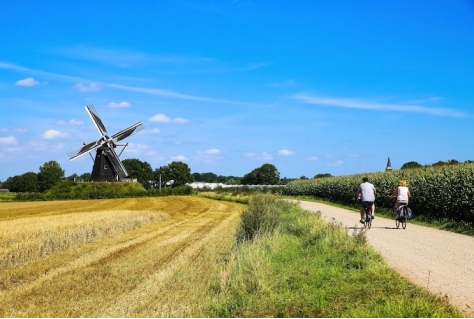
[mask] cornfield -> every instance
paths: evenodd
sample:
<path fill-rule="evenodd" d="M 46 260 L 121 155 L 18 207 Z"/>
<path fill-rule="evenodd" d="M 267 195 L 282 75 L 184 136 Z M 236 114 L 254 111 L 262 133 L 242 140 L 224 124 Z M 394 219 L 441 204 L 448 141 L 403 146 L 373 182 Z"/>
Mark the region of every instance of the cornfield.
<path fill-rule="evenodd" d="M 284 195 L 297 196 L 312 196 L 349 204 L 354 204 L 356 190 L 363 177 L 368 177 L 370 182 L 374 184 L 377 192 L 376 203 L 378 207 L 389 208 L 393 207 L 395 200 L 391 195 L 398 185 L 400 180 L 406 180 L 412 196 L 409 202 L 410 207 L 416 215 L 422 215 L 437 220 L 448 220 L 456 222 L 464 222 L 472 225 L 474 221 L 474 164 L 469 162 L 464 164 L 429 167 L 373 173 L 340 176 L 307 180 L 299 180 L 289 183 L 284 190 Z"/>

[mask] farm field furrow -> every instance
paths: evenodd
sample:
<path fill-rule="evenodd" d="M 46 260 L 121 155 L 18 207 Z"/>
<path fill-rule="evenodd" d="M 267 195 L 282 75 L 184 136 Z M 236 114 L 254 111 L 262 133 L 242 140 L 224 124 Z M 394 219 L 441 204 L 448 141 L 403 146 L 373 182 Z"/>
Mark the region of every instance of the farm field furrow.
<path fill-rule="evenodd" d="M 47 203 L 42 202 L 36 207 L 30 203 L 8 203 L 8 218 L 0 217 L 0 242 L 9 237 L 8 223 L 19 223 L 19 217 L 28 225 L 29 220 L 40 217 L 45 227 L 51 230 L 48 234 L 61 236 L 61 229 L 68 229 L 68 221 L 63 214 L 75 216 L 72 222 L 78 223 L 78 213 L 85 220 L 95 216 L 90 212 L 99 212 L 119 216 L 116 223 L 120 224 L 120 213 L 125 210 L 141 218 L 144 211 L 148 220 L 134 228 L 122 227 L 124 231 L 117 231 L 110 236 L 97 236 L 87 243 L 64 245 L 65 249 L 60 249 L 44 257 L 33 258 L 16 267 L 1 267 L 0 317 L 115 317 L 192 316 L 198 303 L 190 303 L 191 298 L 199 298 L 208 273 L 215 274 L 218 260 L 229 251 L 233 241 L 233 232 L 242 208 L 237 204 L 213 201 L 194 197 L 166 197 L 160 198 L 53 202 L 50 212 Z M 28 226 L 20 231 L 27 239 Z M 160 215 L 153 220 L 149 215 L 155 213 Z M 52 231 L 55 226 L 60 230 L 57 234 Z M 86 227 L 96 227 L 86 223 Z M 4 214 L 3 208 L 0 215 Z"/>

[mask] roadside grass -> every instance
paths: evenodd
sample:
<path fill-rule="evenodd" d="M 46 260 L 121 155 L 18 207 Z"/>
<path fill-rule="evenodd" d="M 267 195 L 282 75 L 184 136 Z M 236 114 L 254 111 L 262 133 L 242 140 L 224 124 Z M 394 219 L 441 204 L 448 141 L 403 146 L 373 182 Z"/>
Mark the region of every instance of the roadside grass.
<path fill-rule="evenodd" d="M 423 216 L 417 216 L 415 211 L 413 213 L 413 217 L 409 219 L 409 222 L 415 224 L 453 232 L 471 236 L 474 236 L 474 228 L 467 223 L 458 222 L 454 222 L 450 220 L 436 220 Z M 322 203 L 349 210 L 358 211 L 358 204 L 354 201 L 354 205 L 348 205 L 330 201 L 323 199 L 310 196 L 280 196 L 283 198 L 301 200 Z M 389 209 L 377 207 L 377 203 L 375 202 L 376 207 L 375 211 L 375 215 L 383 216 L 389 218 L 393 219 L 394 217 L 393 209 Z"/>
<path fill-rule="evenodd" d="M 295 204 L 288 205 L 286 201 L 269 199 L 266 195 L 255 195 L 248 208 L 248 214 L 262 215 L 261 207 L 282 213 L 278 226 L 269 231 L 256 230 L 251 240 L 242 241 L 237 245 L 229 262 L 222 270 L 220 285 L 214 288 L 214 303 L 210 306 L 208 316 L 217 317 L 462 317 L 460 311 L 449 304 L 447 300 L 409 282 L 385 264 L 383 258 L 366 244 L 365 232 L 359 231 L 349 234 L 337 223 L 328 223 L 317 214 L 302 210 Z M 245 231 L 242 222 L 237 229 L 236 239 L 242 238 L 238 233 Z M 275 222 L 273 217 L 269 224 Z"/>
<path fill-rule="evenodd" d="M 203 191 L 201 191 L 196 194 L 196 196 L 201 197 L 217 200 L 220 200 L 232 202 L 248 205 L 251 197 L 254 195 L 245 193 L 241 194 L 239 193 L 225 192 Z"/>

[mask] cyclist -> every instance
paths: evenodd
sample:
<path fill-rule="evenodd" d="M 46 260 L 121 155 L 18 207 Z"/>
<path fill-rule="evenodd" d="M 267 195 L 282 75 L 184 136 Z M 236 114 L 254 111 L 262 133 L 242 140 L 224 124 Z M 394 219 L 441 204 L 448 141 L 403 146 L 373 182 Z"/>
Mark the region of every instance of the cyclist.
<path fill-rule="evenodd" d="M 395 218 L 397 218 L 397 210 L 400 205 L 408 205 L 408 200 L 411 195 L 407 186 L 407 182 L 404 180 L 399 181 L 399 185 L 394 191 L 391 197 L 396 197 L 396 201 L 394 207 Z"/>
<path fill-rule="evenodd" d="M 360 223 L 364 223 L 364 221 L 365 209 L 371 205 L 372 207 L 372 220 L 374 217 L 375 206 L 374 204 L 376 192 L 374 185 L 370 183 L 367 177 L 363 177 L 363 183 L 360 184 L 357 190 L 356 197 L 357 198 L 361 197 L 360 198 L 360 212 L 361 218 Z"/>

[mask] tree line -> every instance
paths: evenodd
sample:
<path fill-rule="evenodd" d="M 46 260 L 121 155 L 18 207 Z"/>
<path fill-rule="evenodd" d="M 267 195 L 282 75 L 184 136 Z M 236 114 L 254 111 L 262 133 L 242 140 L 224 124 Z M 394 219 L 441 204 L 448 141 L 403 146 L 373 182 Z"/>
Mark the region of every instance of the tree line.
<path fill-rule="evenodd" d="M 129 173 L 130 177 L 136 180 L 143 185 L 145 189 L 169 187 L 176 187 L 194 182 L 217 183 L 221 183 L 229 185 L 285 185 L 292 181 L 299 179 L 303 180 L 308 179 L 305 175 L 298 178 L 280 178 L 280 174 L 275 166 L 271 164 L 264 164 L 241 177 L 218 175 L 212 172 L 202 173 L 191 173 L 191 170 L 187 164 L 179 161 L 174 161 L 167 165 L 154 169 L 145 161 L 141 161 L 137 159 L 125 159 L 122 162 Z M 10 177 L 3 183 L 0 182 L 0 188 L 8 189 L 12 192 L 43 192 L 49 189 L 57 183 L 65 179 L 77 182 L 88 182 L 92 174 L 86 173 L 79 175 L 75 174 L 65 177 L 65 172 L 61 167 L 57 161 L 52 160 L 47 162 L 40 166 L 38 172 L 27 172 L 21 175 Z M 407 162 L 401 166 L 401 170 L 433 166 L 454 165 L 462 163 L 453 159 L 447 161 L 439 161 L 430 165 L 422 165 L 414 161 Z M 319 178 L 332 177 L 330 173 L 318 173 L 312 178 Z M 471 163 L 474 161 L 468 160 L 463 163 Z"/>
<path fill-rule="evenodd" d="M 263 185 L 277 185 L 291 181 L 291 179 L 280 179 L 280 174 L 274 165 L 270 164 L 265 164 L 242 177 L 218 175 L 210 172 L 206 173 L 195 173 L 191 174 L 191 170 L 187 164 L 179 161 L 174 161 L 167 165 L 154 169 L 145 161 L 141 161 L 137 159 L 125 159 L 122 162 L 129 174 L 130 178 L 135 179 L 147 190 L 154 188 L 178 187 L 193 182 L 222 183 L 230 185 L 252 185 L 256 184 Z M 79 175 L 75 173 L 65 178 L 65 172 L 57 161 L 52 160 L 39 167 L 39 172 L 28 172 L 21 175 L 10 177 L 3 183 L 0 182 L 0 188 L 7 189 L 12 192 L 27 192 L 31 193 L 44 192 L 50 189 L 58 183 L 64 180 L 69 180 L 75 182 L 86 182 L 90 181 L 91 173 L 86 173 Z"/>

